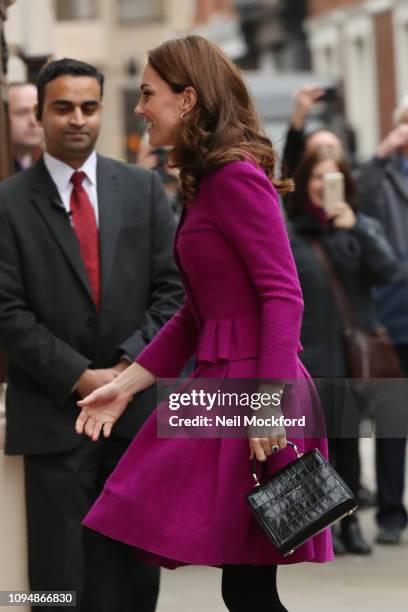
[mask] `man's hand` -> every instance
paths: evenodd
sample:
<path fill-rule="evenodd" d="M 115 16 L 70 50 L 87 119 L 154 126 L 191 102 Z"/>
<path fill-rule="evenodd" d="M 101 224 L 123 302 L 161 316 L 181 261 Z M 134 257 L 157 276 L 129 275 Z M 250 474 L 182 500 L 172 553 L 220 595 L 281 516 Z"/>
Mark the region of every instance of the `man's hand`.
<path fill-rule="evenodd" d="M 113 381 L 120 373 L 113 368 L 108 368 L 104 369 L 97 369 L 93 370 L 89 369 L 85 370 L 75 385 L 74 390 L 83 398 L 102 386 Z"/>
<path fill-rule="evenodd" d="M 292 127 L 299 130 L 303 129 L 305 121 L 311 109 L 318 100 L 326 91 L 320 87 L 312 85 L 305 85 L 294 93 L 295 104 L 292 116 L 291 123 Z"/>
<path fill-rule="evenodd" d="M 378 158 L 385 158 L 397 151 L 403 148 L 408 146 L 408 124 L 400 124 L 387 135 L 383 141 L 379 145 L 376 153 Z"/>
<path fill-rule="evenodd" d="M 119 374 L 125 371 L 131 364 L 131 362 L 126 359 L 122 358 L 112 369 L 114 370 Z"/>

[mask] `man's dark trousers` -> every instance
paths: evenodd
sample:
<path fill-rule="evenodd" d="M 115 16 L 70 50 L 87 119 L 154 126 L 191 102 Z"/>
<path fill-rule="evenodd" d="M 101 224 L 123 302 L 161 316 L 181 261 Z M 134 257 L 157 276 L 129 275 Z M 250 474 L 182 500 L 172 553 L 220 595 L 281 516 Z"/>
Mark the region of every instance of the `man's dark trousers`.
<path fill-rule="evenodd" d="M 401 431 L 401 437 L 395 438 L 378 437 L 376 440 L 376 468 L 378 492 L 378 511 L 376 517 L 378 523 L 381 527 L 402 529 L 406 527 L 408 521 L 407 512 L 403 503 L 403 498 L 405 474 L 406 439 L 407 431 Z M 395 348 L 404 372 L 408 378 L 408 344 L 404 345 L 396 345 Z"/>
<path fill-rule="evenodd" d="M 136 560 L 132 547 L 108 538 L 81 526 L 81 520 L 98 496 L 106 479 L 113 470 L 128 445 L 128 440 L 113 437 L 107 440 L 102 439 L 95 443 L 86 438 L 75 450 L 49 455 L 31 455 L 24 458 L 26 482 L 27 516 L 30 584 L 32 590 L 65 590 L 76 591 L 78 609 L 91 612 L 110 612 L 114 610 L 154 612 L 156 606 L 159 582 L 159 568 L 143 566 Z"/>

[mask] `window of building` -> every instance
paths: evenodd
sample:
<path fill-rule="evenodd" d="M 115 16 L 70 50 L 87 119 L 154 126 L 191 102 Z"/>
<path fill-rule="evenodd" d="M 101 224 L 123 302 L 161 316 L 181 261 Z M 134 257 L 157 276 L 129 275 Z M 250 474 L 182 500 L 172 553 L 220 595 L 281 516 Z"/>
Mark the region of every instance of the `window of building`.
<path fill-rule="evenodd" d="M 122 21 L 137 21 L 142 20 L 146 21 L 151 20 L 161 20 L 164 16 L 164 0 L 118 0 L 119 19 Z"/>
<path fill-rule="evenodd" d="M 405 58 L 407 57 L 408 49 L 408 7 L 405 3 L 400 5 L 397 5 L 394 11 L 394 27 L 395 37 L 394 41 L 395 47 L 395 65 L 397 81 L 397 98 L 402 99 L 408 92 L 408 78 Z"/>
<path fill-rule="evenodd" d="M 58 20 L 71 20 L 90 19 L 98 17 L 99 7 L 99 0 L 56 0 L 56 15 Z"/>
<path fill-rule="evenodd" d="M 320 24 L 309 29 L 309 42 L 311 49 L 312 61 L 313 67 L 315 72 L 325 77 L 332 77 L 337 78 L 341 75 L 340 60 L 340 31 L 336 24 L 329 24 L 326 26 L 321 26 Z"/>
<path fill-rule="evenodd" d="M 362 14 L 363 15 L 348 19 L 345 25 L 345 59 L 346 63 L 345 76 L 346 108 L 348 118 L 357 135 L 357 152 L 360 159 L 366 159 L 370 157 L 378 144 L 378 133 L 379 125 L 378 121 L 377 86 L 377 74 L 374 33 L 372 20 L 370 16 Z"/>

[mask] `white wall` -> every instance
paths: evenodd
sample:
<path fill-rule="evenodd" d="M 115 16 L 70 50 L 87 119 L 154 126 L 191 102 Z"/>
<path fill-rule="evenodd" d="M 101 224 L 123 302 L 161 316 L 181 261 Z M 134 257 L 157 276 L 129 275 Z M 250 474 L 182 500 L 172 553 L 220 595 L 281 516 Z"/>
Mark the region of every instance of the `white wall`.
<path fill-rule="evenodd" d="M 403 97 L 408 94 L 408 72 L 407 68 L 408 48 L 408 1 L 404 0 L 403 2 L 399 2 L 395 8 L 393 15 L 394 33 L 394 47 L 396 62 L 396 74 L 397 100 L 399 100 Z"/>
<path fill-rule="evenodd" d="M 379 137 L 378 106 L 376 71 L 376 60 L 373 21 L 371 15 L 361 14 L 347 20 L 344 29 L 346 64 L 347 68 L 345 72 L 345 88 L 346 108 L 348 119 L 356 131 L 359 156 L 363 159 L 369 158 L 376 149 Z"/>
<path fill-rule="evenodd" d="M 6 39 L 9 46 L 13 49 L 14 45 L 18 47 L 27 55 L 35 56 L 38 55 L 50 55 L 54 50 L 55 44 L 54 9 L 53 0 L 19 0 L 8 8 L 8 18 L 5 24 Z M 18 80 L 19 74 L 13 74 L 13 63 L 10 62 L 9 80 Z"/>
<path fill-rule="evenodd" d="M 340 30 L 337 24 L 333 23 L 325 23 L 313 26 L 312 23 L 308 29 L 313 68 L 316 73 L 323 76 L 338 78 L 341 73 L 340 38 Z"/>
<path fill-rule="evenodd" d="M 5 457 L 4 452 L 4 433 L 5 428 L 4 409 L 4 395 L 3 386 L 0 384 L 0 497 L 1 501 L 0 508 L 0 591 L 28 590 L 26 539 L 26 524 L 25 519 L 24 496 L 23 463 L 21 457 Z M 24 612 L 28 612 L 28 608 L 18 608 Z"/>

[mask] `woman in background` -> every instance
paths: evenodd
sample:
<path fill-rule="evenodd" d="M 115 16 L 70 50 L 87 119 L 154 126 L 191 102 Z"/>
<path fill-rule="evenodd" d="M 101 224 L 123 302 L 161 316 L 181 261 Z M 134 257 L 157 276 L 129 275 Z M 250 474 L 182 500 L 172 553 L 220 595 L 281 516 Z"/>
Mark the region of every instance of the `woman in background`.
<path fill-rule="evenodd" d="M 394 254 L 384 235 L 381 226 L 377 221 L 358 212 L 356 204 L 354 180 L 346 159 L 335 151 L 326 149 L 312 152 L 304 156 L 295 174 L 296 191 L 290 195 L 287 206 L 289 235 L 298 271 L 305 304 L 301 336 L 304 351 L 301 358 L 312 377 L 326 379 L 347 378 L 349 374 L 344 341 L 344 323 L 335 298 L 328 272 L 323 267 L 313 245 L 316 241 L 325 252 L 348 298 L 353 314 L 359 325 L 369 331 L 375 321 L 371 296 L 371 286 L 387 281 L 395 270 L 396 263 Z M 341 436 L 341 421 L 345 398 L 345 387 L 327 382 L 318 386 L 321 399 L 328 423 L 330 456 L 337 470 L 356 495 L 359 487 L 360 467 L 357 437 Z M 347 552 L 358 554 L 368 554 L 372 551 L 361 532 L 357 514 L 342 519 L 339 534 L 334 530 L 334 548 L 337 555 Z M 332 206 L 329 213 L 325 210 L 324 193 L 324 174 L 340 171 L 344 176 L 345 200 Z"/>

